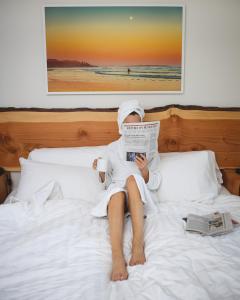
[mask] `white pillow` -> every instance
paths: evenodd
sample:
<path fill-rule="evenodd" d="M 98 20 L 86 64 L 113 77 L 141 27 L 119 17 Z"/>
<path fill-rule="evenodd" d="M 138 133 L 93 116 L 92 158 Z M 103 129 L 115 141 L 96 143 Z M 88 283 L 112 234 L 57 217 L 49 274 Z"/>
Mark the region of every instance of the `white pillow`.
<path fill-rule="evenodd" d="M 35 149 L 31 151 L 28 158 L 35 161 L 39 161 L 49 163 L 61 164 L 65 165 L 78 166 L 87 167 L 91 167 L 94 159 L 100 157 L 102 157 L 105 152 L 106 146 L 93 146 L 89 147 L 77 147 L 55 148 L 47 148 Z"/>
<path fill-rule="evenodd" d="M 174 152 L 160 153 L 160 157 L 161 159 L 172 156 L 177 156 L 181 157 L 182 153 L 184 155 L 186 155 L 190 157 L 193 152 L 195 157 L 197 152 L 208 152 L 211 157 L 211 159 L 210 163 L 212 163 L 214 168 L 215 165 L 215 170 L 217 178 L 219 184 L 223 184 L 223 180 L 221 171 L 218 165 L 215 157 L 215 153 L 213 151 L 209 150 L 199 150 L 201 151 L 196 151 L 178 152 Z"/>
<path fill-rule="evenodd" d="M 98 173 L 91 168 L 70 166 L 64 165 L 43 163 L 24 159 L 25 158 L 20 158 L 21 172 L 21 176 L 18 188 L 15 197 L 21 200 L 28 200 L 32 198 L 34 193 L 41 187 L 45 184 L 52 180 L 57 182 L 60 186 L 64 197 L 69 198 L 83 199 L 94 203 L 96 196 L 104 189 L 103 185 L 99 182 Z"/>
<path fill-rule="evenodd" d="M 190 152 L 172 153 L 160 154 L 160 164 L 159 169 L 161 176 L 161 183 L 158 191 L 159 201 L 181 201 L 202 202 L 213 198 L 217 196 L 221 187 L 217 178 L 215 156 L 212 151 L 192 151 Z"/>

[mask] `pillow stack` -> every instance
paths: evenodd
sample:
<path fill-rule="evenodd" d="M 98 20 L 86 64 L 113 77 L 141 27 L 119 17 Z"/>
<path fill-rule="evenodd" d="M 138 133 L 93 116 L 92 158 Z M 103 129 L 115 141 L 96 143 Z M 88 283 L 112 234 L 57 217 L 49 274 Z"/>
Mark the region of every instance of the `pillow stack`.
<path fill-rule="evenodd" d="M 53 181 L 59 186 L 62 192 L 62 197 L 81 199 L 94 203 L 97 199 L 97 195 L 104 189 L 103 185 L 99 182 L 98 173 L 92 169 L 92 163 L 95 158 L 103 156 L 106 146 L 99 146 L 95 147 L 55 148 L 46 148 L 33 150 L 30 154 L 28 160 L 20 158 L 21 170 L 21 176 L 16 196 L 19 199 L 30 199 L 42 187 Z M 161 175 L 161 183 L 157 193 L 159 201 L 172 201 L 199 202 L 214 198 L 218 195 L 221 185 L 221 173 L 217 165 L 214 152 L 205 150 L 207 151 L 192 151 L 186 152 L 164 153 L 160 154 L 160 160 L 159 171 Z"/>

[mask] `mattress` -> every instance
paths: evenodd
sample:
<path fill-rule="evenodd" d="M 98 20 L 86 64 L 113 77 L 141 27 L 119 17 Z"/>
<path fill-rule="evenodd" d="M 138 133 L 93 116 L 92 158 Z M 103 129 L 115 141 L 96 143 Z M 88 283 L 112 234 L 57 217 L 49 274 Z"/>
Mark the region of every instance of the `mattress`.
<path fill-rule="evenodd" d="M 236 300 L 240 299 L 240 228 L 236 228 L 232 233 L 216 237 L 206 237 L 185 231 L 183 218 L 189 213 L 205 214 L 215 211 L 229 211 L 240 220 L 240 197 L 234 196 L 222 190 L 221 194 L 212 201 L 197 203 L 178 203 L 178 199 L 174 202 L 158 202 L 158 212 L 148 216 L 145 220 L 145 249 L 146 261 L 145 265 L 128 266 L 129 280 L 115 282 L 110 281 L 111 267 L 111 249 L 110 245 L 107 218 L 94 218 L 90 214 L 93 204 L 79 199 L 49 200 L 39 212 L 25 202 L 0 205 L 0 299 L 37 300 L 48 299 L 52 300 L 67 299 L 100 300 L 149 299 L 177 299 L 206 300 L 221 299 Z M 127 262 L 131 256 L 131 217 L 125 219 L 124 238 L 124 251 Z"/>

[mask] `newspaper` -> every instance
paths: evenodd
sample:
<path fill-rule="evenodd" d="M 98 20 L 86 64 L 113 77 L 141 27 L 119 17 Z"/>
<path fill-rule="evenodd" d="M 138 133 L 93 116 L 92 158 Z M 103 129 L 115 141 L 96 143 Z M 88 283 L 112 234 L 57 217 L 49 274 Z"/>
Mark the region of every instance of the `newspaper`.
<path fill-rule="evenodd" d="M 160 127 L 160 121 L 155 121 L 151 122 L 129 123 L 124 123 L 122 126 L 122 133 L 124 149 L 124 156 L 127 161 L 134 161 L 137 155 L 142 154 L 150 161 L 158 150 L 158 139 Z"/>
<path fill-rule="evenodd" d="M 214 213 L 202 216 L 197 215 L 193 214 L 189 214 L 185 220 L 186 222 L 186 231 L 198 232 L 199 233 L 203 235 L 214 236 L 218 235 L 225 234 L 232 231 L 236 223 L 232 218 L 231 214 L 228 212 L 223 213 L 217 212 Z"/>

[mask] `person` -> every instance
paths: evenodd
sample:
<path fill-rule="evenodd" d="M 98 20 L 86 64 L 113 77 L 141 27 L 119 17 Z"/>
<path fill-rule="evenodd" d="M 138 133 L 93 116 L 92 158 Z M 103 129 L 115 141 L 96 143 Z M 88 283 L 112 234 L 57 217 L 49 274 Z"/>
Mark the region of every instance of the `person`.
<path fill-rule="evenodd" d="M 144 215 L 157 211 L 157 207 L 154 199 L 154 193 L 158 188 L 160 184 L 160 175 L 158 169 L 158 164 L 160 159 L 157 152 L 155 156 L 150 162 L 144 155 L 138 155 L 133 163 L 124 159 L 123 142 L 122 136 L 118 140 L 111 143 L 107 146 L 105 155 L 103 156 L 108 162 L 108 167 L 106 172 L 99 172 L 100 181 L 105 185 L 105 189 L 98 204 L 93 209 L 91 214 L 96 217 L 107 217 L 109 224 L 109 230 L 112 253 L 112 267 L 111 280 L 115 281 L 122 280 L 126 280 L 128 277 L 127 265 L 123 253 L 123 232 L 124 226 L 125 214 L 128 210 L 131 217 L 133 234 L 132 241 L 132 255 L 129 262 L 129 266 L 144 264 L 146 260 L 144 249 Z M 137 100 L 123 102 L 120 106 L 118 112 L 118 123 L 120 136 L 122 133 L 122 123 L 143 122 L 144 111 Z M 97 157 L 93 162 L 93 169 L 97 168 Z"/>

